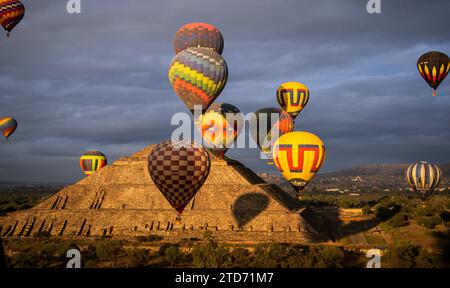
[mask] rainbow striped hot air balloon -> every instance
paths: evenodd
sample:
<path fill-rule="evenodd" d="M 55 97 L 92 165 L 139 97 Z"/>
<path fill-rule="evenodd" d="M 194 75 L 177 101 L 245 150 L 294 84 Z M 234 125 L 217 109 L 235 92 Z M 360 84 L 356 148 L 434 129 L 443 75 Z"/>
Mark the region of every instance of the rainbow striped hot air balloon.
<path fill-rule="evenodd" d="M 190 23 L 185 25 L 178 29 L 175 35 L 174 40 L 174 46 L 176 54 L 188 48 L 194 48 L 199 47 L 208 48 L 213 50 L 219 54 L 222 54 L 223 49 L 224 45 L 224 40 L 222 35 L 220 31 L 214 26 L 210 24 L 206 23 Z"/>
<path fill-rule="evenodd" d="M 20 1 L 16 0 L 0 0 L 0 23 L 7 32 L 7 37 L 14 28 L 22 19 L 25 13 L 25 7 Z"/>
<path fill-rule="evenodd" d="M 82 170 L 86 175 L 90 175 L 107 165 L 107 159 L 105 155 L 101 152 L 96 150 L 92 150 L 87 152 L 80 157 L 80 166 Z"/>
<path fill-rule="evenodd" d="M 7 140 L 11 135 L 17 128 L 18 124 L 16 120 L 14 118 L 10 117 L 0 118 L 0 131 Z"/>
<path fill-rule="evenodd" d="M 220 94 L 226 84 L 228 75 L 228 71 L 226 63 L 222 56 L 210 49 L 206 48 L 189 48 L 180 52 L 174 57 L 170 66 L 168 75 L 170 83 L 176 93 L 194 115 L 194 105 L 200 105 L 204 113 L 211 104 Z"/>

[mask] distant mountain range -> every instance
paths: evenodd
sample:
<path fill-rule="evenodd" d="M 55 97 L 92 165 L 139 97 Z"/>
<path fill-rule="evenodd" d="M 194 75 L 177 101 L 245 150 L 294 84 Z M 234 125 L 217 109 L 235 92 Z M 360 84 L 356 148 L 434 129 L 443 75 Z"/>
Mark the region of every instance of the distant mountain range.
<path fill-rule="evenodd" d="M 317 175 L 305 190 L 305 192 L 316 189 L 323 191 L 346 193 L 353 193 L 381 191 L 403 191 L 408 188 L 404 175 L 409 164 L 372 164 L 370 165 L 364 165 L 351 168 Z M 282 186 L 283 188 L 291 190 L 288 183 L 278 174 L 273 174 L 261 173 L 260 176 L 268 182 Z M 443 173 L 442 183 L 439 187 L 441 189 L 450 187 L 450 163 L 439 165 Z"/>

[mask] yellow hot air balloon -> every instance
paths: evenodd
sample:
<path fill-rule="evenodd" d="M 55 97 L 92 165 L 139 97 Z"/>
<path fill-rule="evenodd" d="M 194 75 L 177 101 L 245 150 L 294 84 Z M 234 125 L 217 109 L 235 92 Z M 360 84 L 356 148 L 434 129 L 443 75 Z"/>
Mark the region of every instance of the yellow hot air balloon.
<path fill-rule="evenodd" d="M 277 91 L 277 100 L 282 109 L 289 113 L 294 120 L 307 104 L 309 99 L 309 90 L 307 86 L 301 83 L 295 82 L 287 82 L 280 85 Z"/>
<path fill-rule="evenodd" d="M 312 133 L 306 132 L 291 132 L 281 136 L 274 144 L 273 151 L 273 157 L 275 165 L 281 172 L 283 176 L 298 192 L 306 187 L 306 186 L 313 178 L 321 167 L 325 159 L 325 146 L 321 139 Z"/>

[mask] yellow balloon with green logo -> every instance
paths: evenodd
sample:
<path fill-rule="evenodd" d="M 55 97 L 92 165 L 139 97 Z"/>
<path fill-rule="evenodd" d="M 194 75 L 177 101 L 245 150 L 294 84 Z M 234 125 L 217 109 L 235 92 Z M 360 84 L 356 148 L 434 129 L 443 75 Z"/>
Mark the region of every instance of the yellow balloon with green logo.
<path fill-rule="evenodd" d="M 273 148 L 273 157 L 275 165 L 281 172 L 284 178 L 298 191 L 303 190 L 314 177 L 321 167 L 325 159 L 325 146 L 322 140 L 317 136 L 311 133 L 301 131 L 303 132 L 291 132 L 283 135 L 275 141 Z"/>
<path fill-rule="evenodd" d="M 297 82 L 287 82 L 280 85 L 277 91 L 277 100 L 282 109 L 289 113 L 294 120 L 307 104 L 309 100 L 309 90 L 307 86 L 301 83 Z"/>

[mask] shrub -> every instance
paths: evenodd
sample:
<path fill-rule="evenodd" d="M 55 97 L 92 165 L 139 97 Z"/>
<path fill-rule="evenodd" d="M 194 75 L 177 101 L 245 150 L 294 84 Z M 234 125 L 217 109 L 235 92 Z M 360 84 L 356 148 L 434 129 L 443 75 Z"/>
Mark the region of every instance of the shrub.
<path fill-rule="evenodd" d="M 377 206 L 375 210 L 375 217 L 381 221 L 385 221 L 390 219 L 391 218 L 400 211 L 401 207 L 401 206 L 393 202 L 390 202 L 385 204 Z"/>
<path fill-rule="evenodd" d="M 395 245 L 388 251 L 383 259 L 391 266 L 397 268 L 420 268 L 435 267 L 439 266 L 438 260 L 437 256 L 430 253 L 419 246 L 406 243 L 402 243 Z"/>
<path fill-rule="evenodd" d="M 212 237 L 208 236 L 209 240 L 205 243 L 201 243 L 194 246 L 192 250 L 193 266 L 200 268 L 215 268 L 226 267 L 229 262 L 228 249 L 223 246 L 218 244 Z"/>
<path fill-rule="evenodd" d="M 149 255 L 147 250 L 143 249 L 130 249 L 127 253 L 127 266 L 130 267 L 142 267 L 146 265 L 149 259 Z"/>
<path fill-rule="evenodd" d="M 94 260 L 90 260 L 92 259 L 88 260 L 87 260 L 84 265 L 85 268 L 95 268 L 97 264 L 98 263 Z"/>
<path fill-rule="evenodd" d="M 110 262 L 111 266 L 114 266 L 118 258 L 124 254 L 124 250 L 122 246 L 122 242 L 121 241 L 111 240 L 105 240 L 100 242 L 96 248 L 97 254 L 100 259 L 101 260 Z"/>
<path fill-rule="evenodd" d="M 434 229 L 437 225 L 441 224 L 442 220 L 439 216 L 435 215 L 434 216 L 428 217 L 420 217 L 417 219 L 417 223 L 429 229 Z"/>
<path fill-rule="evenodd" d="M 252 267 L 259 268 L 275 268 L 279 267 L 280 263 L 277 259 L 272 258 L 266 249 L 268 249 L 262 246 L 258 246 L 255 250 L 254 254 L 253 255 L 253 260 L 251 264 Z"/>
<path fill-rule="evenodd" d="M 15 268 L 34 268 L 38 267 L 38 264 L 41 260 L 41 255 L 35 251 L 20 251 L 12 257 L 10 262 L 12 267 Z"/>
<path fill-rule="evenodd" d="M 368 205 L 366 205 L 362 207 L 362 211 L 364 215 L 368 215 L 373 213 L 370 206 Z"/>
<path fill-rule="evenodd" d="M 407 226 L 409 225 L 408 216 L 406 213 L 398 213 L 389 220 L 388 225 L 394 227 L 402 227 Z"/>
<path fill-rule="evenodd" d="M 164 238 L 162 236 L 156 235 L 149 235 L 147 236 L 137 236 L 136 239 L 140 242 L 155 242 L 160 241 Z"/>
<path fill-rule="evenodd" d="M 233 266 L 241 268 L 248 268 L 250 264 L 251 260 L 251 256 L 250 252 L 246 249 L 240 247 L 236 247 L 238 248 L 233 249 L 230 254 L 230 260 Z"/>
<path fill-rule="evenodd" d="M 168 263 L 170 263 L 170 266 L 173 267 L 177 262 L 181 260 L 183 255 L 178 246 L 169 246 L 171 247 L 167 247 L 164 252 L 165 258 Z"/>

